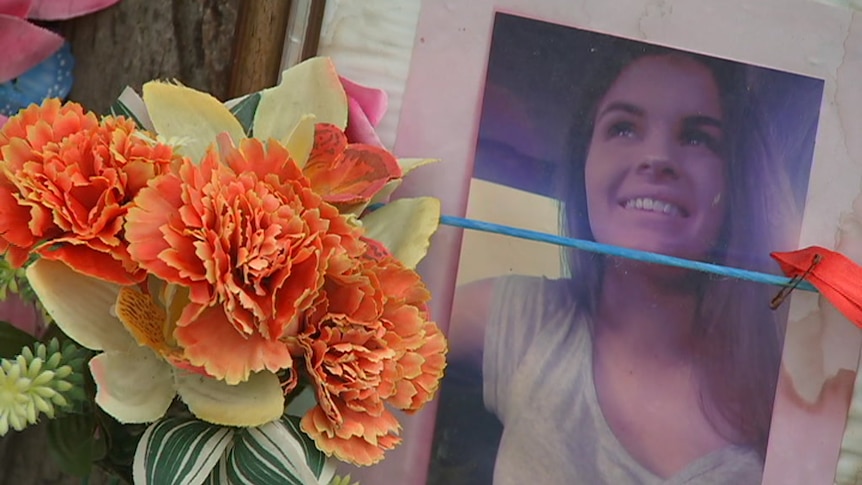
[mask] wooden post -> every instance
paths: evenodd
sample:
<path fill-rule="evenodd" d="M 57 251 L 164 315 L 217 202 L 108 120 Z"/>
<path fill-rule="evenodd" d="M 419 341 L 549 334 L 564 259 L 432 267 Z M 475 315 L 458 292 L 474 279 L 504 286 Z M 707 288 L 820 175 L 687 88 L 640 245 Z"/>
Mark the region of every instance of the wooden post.
<path fill-rule="evenodd" d="M 231 98 L 240 96 L 272 86 L 278 81 L 283 49 L 292 0 L 247 0 L 241 2 L 237 20 L 231 75 L 227 95 Z"/>

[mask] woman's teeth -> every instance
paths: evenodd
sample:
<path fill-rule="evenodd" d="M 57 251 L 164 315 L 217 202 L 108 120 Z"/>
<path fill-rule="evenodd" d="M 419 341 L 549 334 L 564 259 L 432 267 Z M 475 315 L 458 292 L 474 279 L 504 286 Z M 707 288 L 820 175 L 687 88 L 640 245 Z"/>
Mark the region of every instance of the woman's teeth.
<path fill-rule="evenodd" d="M 643 197 L 628 200 L 624 206 L 627 209 L 634 209 L 659 213 L 661 213 L 672 216 L 682 216 L 683 212 L 680 207 L 664 201 Z"/>

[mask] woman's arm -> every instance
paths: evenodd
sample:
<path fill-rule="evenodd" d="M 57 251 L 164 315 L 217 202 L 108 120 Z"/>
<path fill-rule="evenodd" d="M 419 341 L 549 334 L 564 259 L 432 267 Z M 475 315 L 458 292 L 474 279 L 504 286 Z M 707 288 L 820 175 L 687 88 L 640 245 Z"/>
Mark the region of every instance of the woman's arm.
<path fill-rule="evenodd" d="M 457 288 L 454 296 L 453 305 L 448 334 L 450 347 L 449 356 L 452 361 L 464 363 L 481 371 L 485 331 L 490 314 L 495 279 L 485 279 L 469 283 Z"/>

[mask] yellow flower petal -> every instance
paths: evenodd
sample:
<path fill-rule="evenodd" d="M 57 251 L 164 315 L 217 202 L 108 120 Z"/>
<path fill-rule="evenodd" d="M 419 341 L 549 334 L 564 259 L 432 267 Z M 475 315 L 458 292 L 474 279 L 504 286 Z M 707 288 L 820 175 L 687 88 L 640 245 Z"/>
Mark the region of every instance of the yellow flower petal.
<path fill-rule="evenodd" d="M 441 161 L 439 159 L 419 158 L 399 158 L 398 162 L 402 170 L 402 177 L 408 173 L 416 168 Z"/>
<path fill-rule="evenodd" d="M 111 314 L 120 289 L 119 285 L 78 273 L 62 262 L 44 259 L 40 259 L 28 267 L 26 273 L 29 282 L 45 309 L 64 332 L 81 345 L 93 350 L 105 350 L 124 351 L 136 345 L 133 338 L 118 319 Z"/>
<path fill-rule="evenodd" d="M 362 218 L 363 225 L 366 230 L 365 236 L 379 241 L 399 260 L 407 267 L 413 269 L 426 254 L 430 243 L 430 237 L 436 230 L 439 224 L 440 214 L 440 201 L 432 197 L 418 197 L 420 198 L 402 199 L 396 200 Z"/>
<path fill-rule="evenodd" d="M 122 423 L 142 423 L 155 421 L 163 416 L 176 395 L 171 366 L 147 348 L 138 346 L 127 352 L 108 352 L 97 355 L 90 362 L 91 372 L 97 385 L 96 403 L 106 412 Z"/>
<path fill-rule="evenodd" d="M 151 81 L 143 85 L 143 99 L 153 124 L 158 134 L 165 139 L 181 139 L 188 140 L 181 146 L 176 148 L 177 152 L 188 157 L 195 162 L 199 162 L 203 157 L 207 149 L 220 133 L 227 132 L 235 144 L 245 137 L 243 127 L 230 111 L 219 101 L 211 95 L 184 86 L 156 81 Z"/>
<path fill-rule="evenodd" d="M 374 195 L 368 203 L 358 208 L 360 212 L 354 212 L 357 209 L 351 208 L 351 213 L 358 215 L 364 210 L 367 205 L 379 203 L 387 203 L 391 194 L 402 184 L 403 178 L 388 181 L 378 193 Z"/>
<path fill-rule="evenodd" d="M 329 58 L 317 57 L 305 61 L 283 72 L 279 86 L 262 91 L 259 105 L 255 114 L 253 129 L 255 138 L 265 140 L 272 138 L 279 140 L 287 139 L 304 115 L 314 114 L 317 123 L 331 123 L 344 130 L 346 125 L 348 109 L 347 98 L 333 64 Z"/>
<path fill-rule="evenodd" d="M 178 393 L 193 414 L 200 419 L 211 423 L 229 426 L 258 426 L 279 418 L 284 413 L 284 397 L 277 375 L 266 371 L 252 374 L 248 380 L 236 385 L 228 385 L 223 381 L 177 369 L 175 375 Z"/>
<path fill-rule="evenodd" d="M 315 139 L 315 131 L 316 117 L 310 114 L 302 117 L 296 125 L 286 141 L 285 145 L 291 157 L 296 163 L 300 169 L 304 167 L 313 148 Z"/>

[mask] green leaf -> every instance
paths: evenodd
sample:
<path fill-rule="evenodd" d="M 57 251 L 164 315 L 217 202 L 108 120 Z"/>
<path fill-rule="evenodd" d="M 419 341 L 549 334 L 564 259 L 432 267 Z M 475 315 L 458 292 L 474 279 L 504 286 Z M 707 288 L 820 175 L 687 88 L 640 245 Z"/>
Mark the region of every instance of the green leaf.
<path fill-rule="evenodd" d="M 104 439 L 100 439 L 95 432 L 96 425 L 94 416 L 90 414 L 69 414 L 48 422 L 48 434 L 49 452 L 62 470 L 72 475 L 83 477 L 90 473 L 93 462 L 102 459 L 107 451 L 107 445 Z"/>
<path fill-rule="evenodd" d="M 316 448 L 313 441 L 299 429 L 299 419 L 285 416 L 280 419 L 255 428 L 247 428 L 237 431 L 233 447 L 228 454 L 226 466 L 227 477 L 232 485 L 253 485 L 268 483 L 305 485 L 317 483 L 327 485 L 334 475 L 334 466 L 326 460 L 325 455 Z"/>
<path fill-rule="evenodd" d="M 351 482 L 351 477 L 349 474 L 345 476 L 335 476 L 332 480 L 329 485 L 359 485 L 359 482 Z"/>
<path fill-rule="evenodd" d="M 0 358 L 12 359 L 18 356 L 23 348 L 31 346 L 38 340 L 35 337 L 15 327 L 11 324 L 4 321 L 0 321 Z"/>
<path fill-rule="evenodd" d="M 246 136 L 252 137 L 253 133 L 253 123 L 256 111 L 261 98 L 261 93 L 257 92 L 245 97 L 235 105 L 230 108 L 230 110 L 240 123 L 245 131 Z"/>
<path fill-rule="evenodd" d="M 109 444 L 108 450 L 105 457 L 98 462 L 99 467 L 122 478 L 124 483 L 133 484 L 132 467 L 137 445 L 149 425 L 139 424 L 122 424 L 99 408 L 97 406 L 94 410 L 100 433 L 104 435 L 106 440 Z"/>
<path fill-rule="evenodd" d="M 230 444 L 235 432 L 232 428 L 215 425 L 191 418 L 183 417 L 172 417 L 155 422 L 149 427 L 142 437 L 138 445 L 134 460 L 133 473 L 135 483 L 139 485 L 159 485 L 169 483 L 176 485 L 198 485 L 203 484 Z"/>

